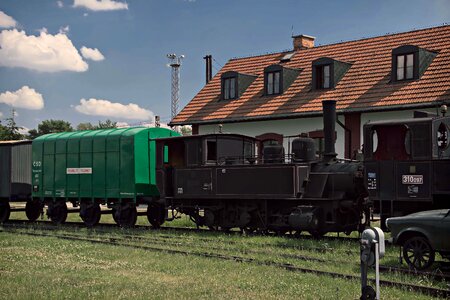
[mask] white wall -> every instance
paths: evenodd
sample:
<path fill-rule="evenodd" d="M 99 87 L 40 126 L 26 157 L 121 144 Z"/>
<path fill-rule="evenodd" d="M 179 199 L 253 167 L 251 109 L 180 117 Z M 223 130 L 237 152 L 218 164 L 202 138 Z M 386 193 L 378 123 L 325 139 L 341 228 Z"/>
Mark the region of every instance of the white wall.
<path fill-rule="evenodd" d="M 285 136 L 298 135 L 304 132 L 308 132 L 323 129 L 323 122 L 321 117 L 315 118 L 305 118 L 267 121 L 248 122 L 234 123 L 224 123 L 222 130 L 225 133 L 237 133 L 254 137 L 266 133 L 277 133 Z M 336 143 L 336 152 L 338 153 L 338 157 L 344 157 L 344 130 L 336 123 L 337 140 Z M 199 125 L 199 134 L 213 133 L 217 133 L 219 129 L 218 125 Z M 288 152 L 288 139 L 285 139 L 284 143 L 285 151 Z M 340 119 L 343 123 L 343 118 L 341 115 Z"/>

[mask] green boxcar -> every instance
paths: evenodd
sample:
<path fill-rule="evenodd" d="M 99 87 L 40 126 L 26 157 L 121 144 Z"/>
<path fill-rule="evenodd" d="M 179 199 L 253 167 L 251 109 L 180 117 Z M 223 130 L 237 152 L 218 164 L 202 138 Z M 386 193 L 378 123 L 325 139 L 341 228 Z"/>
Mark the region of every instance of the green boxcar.
<path fill-rule="evenodd" d="M 180 135 L 176 132 L 163 128 L 137 128 L 112 129 L 49 134 L 39 137 L 33 141 L 32 150 L 32 177 L 33 198 L 41 201 L 58 200 L 64 200 L 76 203 L 87 200 L 92 200 L 104 202 L 127 200 L 136 203 L 139 199 L 158 196 L 159 192 L 156 186 L 155 161 L 155 139 Z"/>

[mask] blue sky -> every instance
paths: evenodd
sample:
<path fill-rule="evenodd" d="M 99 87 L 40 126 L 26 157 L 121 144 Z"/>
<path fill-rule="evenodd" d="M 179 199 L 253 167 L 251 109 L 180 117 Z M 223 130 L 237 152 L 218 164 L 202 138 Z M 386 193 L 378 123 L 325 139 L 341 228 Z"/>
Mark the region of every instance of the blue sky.
<path fill-rule="evenodd" d="M 186 55 L 181 70 L 181 91 L 180 108 L 185 106 L 205 84 L 203 55 L 212 54 L 214 59 L 213 70 L 214 74 L 229 58 L 281 51 L 292 48 L 291 32 L 316 36 L 316 44 L 326 44 L 439 25 L 450 21 L 450 0 L 368 1 L 292 1 L 246 0 L 226 1 L 204 0 L 169 0 L 165 1 L 135 0 L 105 0 L 100 4 L 93 0 L 43 0 L 39 1 L 21 0 L 0 0 L 0 54 L 0 119 L 10 116 L 12 106 L 16 107 L 18 125 L 34 129 L 40 121 L 47 119 L 64 119 L 74 124 L 109 119 L 130 124 L 137 124 L 159 114 L 164 122 L 170 121 L 170 71 L 166 54 L 173 53 Z M 121 9 L 104 10 L 107 6 Z M 81 47 L 89 48 L 85 55 Z"/>

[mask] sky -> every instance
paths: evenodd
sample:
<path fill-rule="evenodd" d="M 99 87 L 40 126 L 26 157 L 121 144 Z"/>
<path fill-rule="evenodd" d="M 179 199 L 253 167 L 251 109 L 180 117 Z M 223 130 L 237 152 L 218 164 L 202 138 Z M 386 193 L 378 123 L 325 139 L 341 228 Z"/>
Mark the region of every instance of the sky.
<path fill-rule="evenodd" d="M 205 83 L 205 64 L 203 57 L 207 54 L 213 55 L 213 75 L 231 58 L 249 56 L 292 49 L 292 34 L 306 34 L 316 37 L 315 45 L 321 45 L 441 25 L 450 21 L 450 0 L 347 1 L 241 0 L 88 0 L 0 0 L 0 120 L 10 117 L 14 107 L 16 123 L 26 130 L 34 128 L 42 121 L 48 119 L 60 119 L 70 122 L 74 127 L 81 122 L 95 123 L 109 119 L 124 124 L 135 125 L 152 122 L 155 115 L 159 115 L 164 123 L 170 122 L 171 106 L 171 76 L 167 54 L 185 55 L 180 70 L 180 110 L 201 90 Z"/>

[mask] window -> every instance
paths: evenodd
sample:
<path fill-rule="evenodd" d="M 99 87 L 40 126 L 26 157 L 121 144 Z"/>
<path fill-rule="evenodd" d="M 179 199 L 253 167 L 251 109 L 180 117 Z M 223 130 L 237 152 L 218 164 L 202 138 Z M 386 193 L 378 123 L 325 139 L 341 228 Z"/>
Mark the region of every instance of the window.
<path fill-rule="evenodd" d="M 224 100 L 235 99 L 236 97 L 236 78 L 234 77 L 230 77 L 232 78 L 225 78 L 223 81 L 223 96 Z"/>
<path fill-rule="evenodd" d="M 396 73 L 397 79 L 398 81 L 403 80 L 413 79 L 414 77 L 414 53 L 409 53 L 411 54 L 407 54 L 397 55 L 397 68 Z"/>
<path fill-rule="evenodd" d="M 275 71 L 277 72 L 270 72 L 266 73 L 267 79 L 267 84 L 266 91 L 267 95 L 281 94 L 280 93 L 280 71 Z"/>
<path fill-rule="evenodd" d="M 318 65 L 320 66 L 316 66 L 316 88 L 319 89 L 326 89 L 330 88 L 330 65 Z"/>
<path fill-rule="evenodd" d="M 206 158 L 207 162 L 215 162 L 217 159 L 217 144 L 215 140 L 207 140 L 207 153 Z"/>

